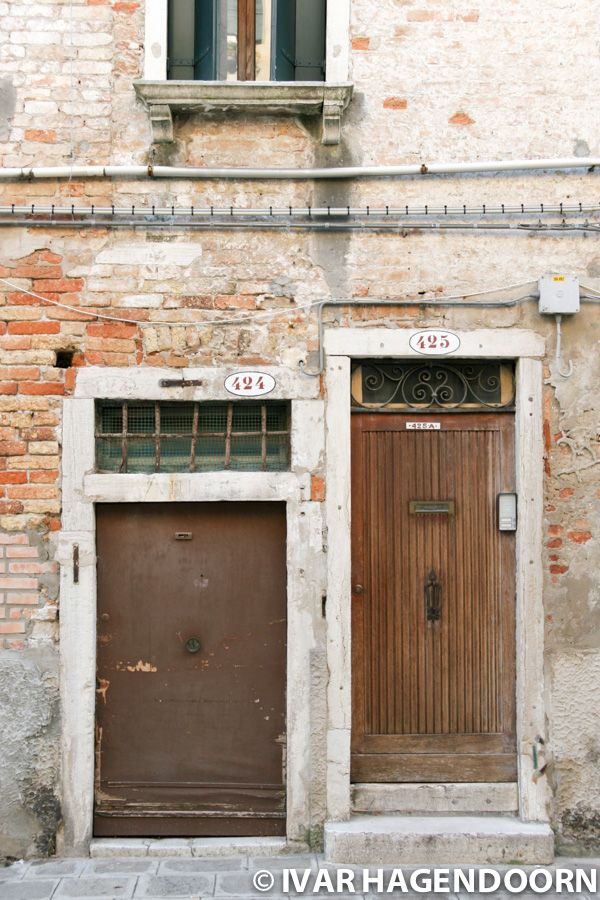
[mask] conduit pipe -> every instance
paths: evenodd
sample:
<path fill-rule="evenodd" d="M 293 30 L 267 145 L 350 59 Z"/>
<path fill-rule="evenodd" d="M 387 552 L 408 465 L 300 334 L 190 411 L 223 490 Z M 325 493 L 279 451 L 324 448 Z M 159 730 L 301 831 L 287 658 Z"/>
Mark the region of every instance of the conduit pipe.
<path fill-rule="evenodd" d="M 181 167 L 154 165 L 141 165 L 25 167 L 0 167 L 0 180 L 33 179 L 114 178 L 174 178 L 207 180 L 211 179 L 286 180 L 347 179 L 426 175 L 466 174 L 540 170 L 555 170 L 592 169 L 600 165 L 600 157 L 567 157 L 552 159 L 525 159 L 454 163 L 410 164 L 387 166 L 368 166 L 282 169 L 250 168 Z"/>

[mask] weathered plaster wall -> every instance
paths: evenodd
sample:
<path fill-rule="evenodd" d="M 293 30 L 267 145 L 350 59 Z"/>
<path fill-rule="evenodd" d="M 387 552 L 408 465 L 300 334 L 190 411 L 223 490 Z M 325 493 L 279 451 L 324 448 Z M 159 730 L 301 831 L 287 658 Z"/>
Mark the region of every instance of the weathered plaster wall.
<path fill-rule="evenodd" d="M 600 661 L 598 513 L 599 504 L 598 383 L 600 307 L 589 305 L 563 325 L 563 355 L 575 363 L 568 381 L 552 370 L 553 322 L 539 317 L 534 302 L 504 310 L 452 310 L 419 306 L 418 300 L 501 287 L 498 299 L 520 295 L 506 286 L 532 282 L 545 271 L 574 271 L 588 286 L 600 291 L 600 252 L 595 236 L 471 233 L 316 234 L 288 232 L 194 232 L 88 229 L 81 232 L 53 229 L 4 229 L 0 254 L 0 275 L 17 286 L 0 285 L 0 529 L 5 538 L 0 603 L 0 662 L 14 672 L 15 654 L 32 665 L 17 676 L 33 686 L 19 703 L 35 729 L 56 728 L 52 691 L 34 687 L 36 667 L 44 671 L 56 641 L 53 537 L 61 526 L 60 469 L 61 398 L 71 393 L 81 366 L 296 365 L 303 358 L 314 364 L 317 346 L 314 316 L 295 307 L 326 297 L 416 298 L 414 307 L 326 314 L 329 321 L 397 327 L 423 326 L 529 328 L 545 336 L 548 350 L 545 396 L 547 553 L 544 601 L 547 617 L 549 773 L 555 797 L 554 820 L 563 840 L 582 850 L 600 839 L 595 685 Z M 0 166 L 146 162 L 154 158 L 184 165 L 308 166 L 599 154 L 600 114 L 596 95 L 600 64 L 596 40 L 599 0 L 571 8 L 560 0 L 484 3 L 353 0 L 351 22 L 351 74 L 356 94 L 345 118 L 340 147 L 322 147 L 318 120 L 189 115 L 176 120 L 174 148 L 152 154 L 147 114 L 136 100 L 131 83 L 143 69 L 144 4 L 135 0 L 16 0 L 0 3 Z M 598 174 L 577 173 L 369 180 L 358 182 L 222 182 L 77 180 L 0 183 L 0 203 L 232 205 L 249 206 L 324 204 L 437 206 L 590 202 L 597 197 Z M 18 792 L 0 800 L 0 823 L 13 822 L 0 850 L 11 855 L 51 850 L 51 806 L 59 775 L 52 741 L 36 737 L 40 750 L 31 754 L 29 733 L 0 730 L 0 759 L 18 758 Z M 324 715 L 322 704 L 324 627 L 319 626 L 311 667 L 312 778 L 310 831 L 322 821 L 324 786 L 319 753 Z M 106 323 L 32 298 L 24 289 L 66 304 L 137 320 L 130 323 Z M 202 322 L 267 310 L 281 311 L 272 318 L 228 327 Z M 322 458 L 312 469 L 315 504 L 327 495 Z M 73 350 L 73 368 L 56 368 L 56 350 Z M 31 800 L 31 785 L 40 785 L 39 800 Z M 9 547 L 29 552 L 11 556 Z"/>
<path fill-rule="evenodd" d="M 57 789 L 56 776 L 59 760 L 58 661 L 56 651 L 38 648 L 21 651 L 4 651 L 0 656 L 0 733 L 2 737 L 2 751 L 0 758 L 0 858 L 20 858 L 30 855 L 45 855 L 54 853 L 56 831 L 60 821 L 60 802 Z"/>

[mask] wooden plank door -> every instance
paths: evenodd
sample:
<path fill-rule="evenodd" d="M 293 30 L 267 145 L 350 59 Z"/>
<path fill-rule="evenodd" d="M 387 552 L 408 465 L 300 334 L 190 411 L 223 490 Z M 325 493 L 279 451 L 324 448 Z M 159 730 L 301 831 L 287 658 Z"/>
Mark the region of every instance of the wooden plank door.
<path fill-rule="evenodd" d="M 285 792 L 284 788 L 286 633 L 286 532 L 284 503 L 225 503 L 180 503 L 106 504 L 97 506 L 98 599 L 96 788 L 94 826 L 96 835 L 285 835 Z"/>
<path fill-rule="evenodd" d="M 515 609 L 514 534 L 497 530 L 497 493 L 514 490 L 514 420 L 511 414 L 472 413 L 417 416 L 413 414 L 355 414 L 352 418 L 352 666 L 352 781 L 362 782 L 516 781 L 515 704 Z M 416 417 L 420 423 L 439 423 L 439 430 L 412 429 Z"/>

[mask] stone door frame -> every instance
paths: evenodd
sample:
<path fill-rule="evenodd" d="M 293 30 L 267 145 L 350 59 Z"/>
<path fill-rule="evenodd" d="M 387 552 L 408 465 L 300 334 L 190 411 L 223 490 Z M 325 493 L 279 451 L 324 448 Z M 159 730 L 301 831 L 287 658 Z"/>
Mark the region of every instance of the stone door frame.
<path fill-rule="evenodd" d="M 310 697 L 319 637 L 321 609 L 325 573 L 322 537 L 322 503 L 311 501 L 311 472 L 321 464 L 324 448 L 324 403 L 319 397 L 319 382 L 285 367 L 260 367 L 275 377 L 277 386 L 268 398 L 292 401 L 291 470 L 277 473 L 224 471 L 188 474 L 95 474 L 95 400 L 235 400 L 223 388 L 226 375 L 245 369 L 231 366 L 226 368 L 186 369 L 179 371 L 184 379 L 202 381 L 201 387 L 160 388 L 159 380 L 173 377 L 173 370 L 90 367 L 79 371 L 74 397 L 64 400 L 62 475 L 63 516 L 58 555 L 61 566 L 60 615 L 60 672 L 62 715 L 62 795 L 63 829 L 59 843 L 62 854 L 87 854 L 91 840 L 94 796 L 94 747 L 96 668 L 96 592 L 95 503 L 123 503 L 194 501 L 286 501 L 288 626 L 287 674 L 287 840 L 304 842 L 314 806 L 314 781 L 306 777 L 312 747 L 311 703 L 297 703 L 297 697 Z M 73 556 L 76 544 L 79 556 L 78 575 L 74 573 Z"/>
<path fill-rule="evenodd" d="M 453 330 L 460 340 L 460 348 L 442 359 L 510 359 L 516 362 L 516 410 L 515 414 L 516 484 L 519 500 L 519 516 L 516 540 L 516 688 L 519 816 L 526 821 L 549 822 L 547 778 L 534 776 L 534 746 L 546 738 L 544 673 L 543 660 L 544 634 L 542 588 L 543 446 L 542 404 L 544 339 L 534 332 L 515 329 Z M 329 552 L 327 558 L 328 604 L 327 658 L 328 662 L 327 800 L 328 820 L 349 820 L 351 809 L 350 756 L 351 715 L 351 637 L 350 442 L 351 360 L 376 358 L 423 359 L 408 343 L 416 329 L 358 328 L 327 328 L 325 334 L 327 408 L 326 413 L 326 516 Z"/>

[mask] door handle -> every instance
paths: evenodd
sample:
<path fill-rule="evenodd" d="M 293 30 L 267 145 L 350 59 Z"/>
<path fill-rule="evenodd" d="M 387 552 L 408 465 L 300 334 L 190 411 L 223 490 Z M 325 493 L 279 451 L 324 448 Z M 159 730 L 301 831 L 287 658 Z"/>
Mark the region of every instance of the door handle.
<path fill-rule="evenodd" d="M 431 622 L 440 620 L 441 616 L 442 588 L 441 584 L 433 567 L 429 572 L 424 588 L 425 596 L 426 619 Z"/>

